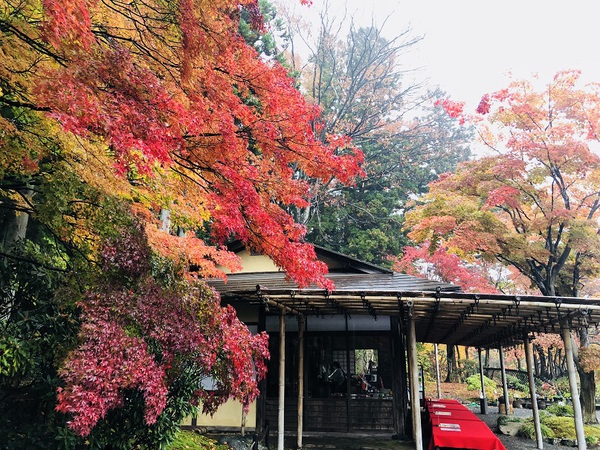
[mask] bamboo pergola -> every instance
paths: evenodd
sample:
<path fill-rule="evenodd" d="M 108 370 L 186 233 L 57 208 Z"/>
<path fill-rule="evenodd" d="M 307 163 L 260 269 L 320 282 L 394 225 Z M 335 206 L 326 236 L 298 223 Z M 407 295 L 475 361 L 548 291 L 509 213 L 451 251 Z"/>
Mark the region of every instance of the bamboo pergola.
<path fill-rule="evenodd" d="M 452 345 L 462 345 L 480 348 L 493 348 L 512 346 L 523 342 L 524 336 L 542 333 L 560 333 L 564 327 L 574 330 L 582 328 L 597 327 L 600 323 L 600 300 L 583 298 L 530 296 L 515 296 L 492 294 L 472 294 L 457 292 L 445 292 L 440 289 L 432 292 L 347 290 L 288 289 L 270 288 L 259 285 L 251 291 L 239 291 L 235 294 L 289 313 L 304 316 L 369 315 L 375 319 L 385 316 L 398 316 L 406 322 L 410 308 L 416 325 L 417 342 L 442 343 Z"/>
<path fill-rule="evenodd" d="M 498 349 L 523 343 L 526 350 L 538 449 L 543 449 L 532 371 L 530 339 L 537 333 L 560 333 L 565 344 L 579 449 L 586 449 L 580 404 L 573 361 L 573 346 L 571 332 L 582 328 L 597 327 L 600 323 L 600 299 L 467 293 L 460 292 L 457 286 L 423 280 L 416 282 L 414 277 L 393 273 L 328 275 L 336 283 L 336 289 L 331 291 L 312 287 L 300 289 L 279 273 L 246 275 L 228 284 L 211 282 L 226 300 L 241 300 L 280 312 L 280 335 L 285 336 L 284 318 L 288 313 L 301 317 L 342 315 L 346 317 L 369 315 L 375 320 L 384 317 L 397 317 L 407 338 L 412 405 L 417 404 L 416 389 L 416 342 L 471 346 L 479 349 L 492 348 Z M 420 413 L 412 407 L 413 437 L 417 450 L 423 448 Z M 283 449 L 283 405 L 280 405 L 279 442 Z M 298 449 L 302 446 L 302 428 L 300 419 L 298 433 Z M 503 380 L 506 403 L 508 399 L 505 380 Z"/>

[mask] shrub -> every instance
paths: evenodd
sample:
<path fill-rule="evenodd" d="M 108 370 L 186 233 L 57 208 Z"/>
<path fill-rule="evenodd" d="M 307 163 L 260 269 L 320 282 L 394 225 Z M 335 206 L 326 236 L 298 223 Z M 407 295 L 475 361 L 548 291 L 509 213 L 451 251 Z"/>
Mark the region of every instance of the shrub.
<path fill-rule="evenodd" d="M 185 450 L 189 449 L 200 450 L 227 450 L 229 446 L 219 444 L 215 441 L 206 437 L 190 431 L 179 431 L 175 437 L 174 441 L 166 447 L 166 450 Z"/>
<path fill-rule="evenodd" d="M 554 433 L 554 437 L 558 438 L 569 439 L 574 439 L 576 436 L 574 422 L 572 418 L 564 417 L 559 417 L 548 415 L 540 416 L 540 418 L 543 425 L 548 427 L 552 429 Z"/>
<path fill-rule="evenodd" d="M 596 445 L 600 442 L 600 427 L 596 425 L 597 426 L 591 425 L 584 425 L 584 431 L 586 438 L 586 443 L 591 446 Z"/>
<path fill-rule="evenodd" d="M 571 405 L 566 405 L 552 404 L 546 408 L 546 411 L 556 416 L 565 417 L 574 417 L 574 413 L 573 408 Z"/>
<path fill-rule="evenodd" d="M 576 439 L 576 435 L 574 422 L 571 417 L 561 417 L 552 415 L 545 411 L 540 411 L 540 415 L 541 429 L 543 437 L 562 439 Z M 584 430 L 586 438 L 587 445 L 597 445 L 600 440 L 600 426 L 594 425 L 585 425 Z M 528 418 L 524 422 L 523 426 L 519 429 L 518 435 L 535 440 L 535 430 L 532 418 Z M 499 419 L 497 424 L 501 424 Z"/>
<path fill-rule="evenodd" d="M 571 396 L 570 391 L 570 387 L 568 377 L 561 377 L 553 381 L 555 388 L 556 386 L 557 394 L 558 394 L 566 398 L 570 398 Z"/>
<path fill-rule="evenodd" d="M 484 376 L 484 378 L 486 397 L 489 399 L 493 399 L 495 396 L 495 392 L 497 389 L 497 385 L 495 381 L 489 378 Z M 466 380 L 468 390 L 474 390 L 480 392 L 481 390 L 481 385 L 480 374 L 470 376 Z"/>
<path fill-rule="evenodd" d="M 507 386 L 511 389 L 512 389 L 525 393 L 529 392 L 529 386 L 525 382 L 521 381 L 518 377 L 510 375 L 506 375 Z"/>
<path fill-rule="evenodd" d="M 533 422 L 528 420 L 523 425 L 519 430 L 518 433 L 519 436 L 528 438 L 532 440 L 536 440 L 536 435 L 535 428 Z M 553 430 L 549 427 L 542 423 L 541 428 L 542 436 L 545 438 L 554 438 L 555 436 Z"/>
<path fill-rule="evenodd" d="M 462 359 L 458 361 L 458 376 L 462 379 L 475 375 L 479 376 L 478 373 L 478 365 L 477 361 L 469 359 Z"/>

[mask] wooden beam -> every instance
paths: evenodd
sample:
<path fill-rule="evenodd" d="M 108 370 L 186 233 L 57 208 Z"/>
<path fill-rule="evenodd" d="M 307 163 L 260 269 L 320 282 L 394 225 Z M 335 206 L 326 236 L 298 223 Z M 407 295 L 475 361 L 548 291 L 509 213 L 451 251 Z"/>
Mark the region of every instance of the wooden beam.
<path fill-rule="evenodd" d="M 394 428 L 395 438 L 402 440 L 408 440 L 409 438 L 407 430 L 408 412 L 407 366 L 406 361 L 406 348 L 402 325 L 402 320 L 400 316 L 390 318 L 391 323 L 392 343 L 392 363 L 393 371 L 392 384 Z"/>
<path fill-rule="evenodd" d="M 420 405 L 419 390 L 419 374 L 417 356 L 417 347 L 415 323 L 409 310 L 409 325 L 408 330 L 409 358 L 410 384 L 411 405 L 413 428 L 413 438 L 416 450 L 423 450 L 423 440 Z"/>
<path fill-rule="evenodd" d="M 350 350 L 350 340 L 348 319 L 348 315 L 345 315 L 345 343 L 346 365 L 345 369 L 346 377 L 346 415 L 347 421 L 346 426 L 347 432 L 350 433 L 351 429 L 351 385 Z"/>
<path fill-rule="evenodd" d="M 442 397 L 441 390 L 441 380 L 439 361 L 439 354 L 438 345 L 436 342 L 434 345 L 435 355 L 436 377 L 437 397 L 438 399 Z"/>
<path fill-rule="evenodd" d="M 487 414 L 487 400 L 485 386 L 485 379 L 483 370 L 482 357 L 482 353 L 481 348 L 478 348 L 478 356 L 480 375 L 481 388 L 480 397 L 480 402 L 481 414 Z"/>
<path fill-rule="evenodd" d="M 524 341 L 527 369 L 532 407 L 536 436 L 537 448 L 541 450 L 543 449 L 543 439 L 541 429 L 539 413 L 537 402 L 536 390 L 533 373 L 533 355 L 531 343 L 529 337 L 525 335 Z"/>
<path fill-rule="evenodd" d="M 499 350 L 499 355 L 501 371 L 502 384 L 503 388 L 503 393 L 505 401 L 505 414 L 509 415 L 510 411 L 510 402 L 507 382 L 505 366 L 505 362 L 503 348 L 501 345 L 498 350 Z"/>
<path fill-rule="evenodd" d="M 578 448 L 579 450 L 586 449 L 586 445 L 582 412 L 577 383 L 577 377 L 573 354 L 573 342 L 570 328 L 565 326 L 562 331 L 562 335 L 565 348 L 565 352 L 570 389 L 574 412 L 574 418 L 576 433 Z"/>
<path fill-rule="evenodd" d="M 302 449 L 303 445 L 303 409 L 304 387 L 304 340 L 305 318 L 302 314 L 298 318 L 298 385 L 297 426 L 297 449 Z"/>
<path fill-rule="evenodd" d="M 285 312 L 282 308 L 280 311 L 279 324 L 279 335 L 280 339 L 279 352 L 279 380 L 278 426 L 278 450 L 284 450 L 284 430 L 285 422 L 284 424 L 285 410 Z"/>

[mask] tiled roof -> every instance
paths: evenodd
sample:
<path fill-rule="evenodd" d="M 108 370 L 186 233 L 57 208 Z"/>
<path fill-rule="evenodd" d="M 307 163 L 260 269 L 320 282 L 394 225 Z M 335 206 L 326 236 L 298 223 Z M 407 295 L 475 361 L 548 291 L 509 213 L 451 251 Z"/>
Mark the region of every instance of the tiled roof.
<path fill-rule="evenodd" d="M 438 287 L 444 291 L 457 291 L 461 289 L 457 286 L 452 284 L 437 282 L 409 275 L 389 272 L 389 273 L 350 274 L 346 273 L 331 273 L 326 276 L 335 283 L 335 291 L 358 291 L 362 290 L 379 291 L 435 291 Z M 258 284 L 263 288 L 274 289 L 298 289 L 297 285 L 286 278 L 284 272 L 265 272 L 261 273 L 242 273 L 228 275 L 227 283 L 222 280 L 208 280 L 209 284 L 225 295 L 255 290 Z M 311 290 L 324 291 L 314 286 L 305 290 Z"/>

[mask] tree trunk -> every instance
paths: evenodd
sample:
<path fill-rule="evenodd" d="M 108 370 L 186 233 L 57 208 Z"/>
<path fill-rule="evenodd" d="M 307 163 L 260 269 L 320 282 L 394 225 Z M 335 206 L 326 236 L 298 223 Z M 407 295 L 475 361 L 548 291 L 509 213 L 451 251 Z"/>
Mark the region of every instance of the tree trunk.
<path fill-rule="evenodd" d="M 540 346 L 536 346 L 536 352 L 538 356 L 537 356 L 539 363 L 539 369 L 540 377 L 543 379 L 550 379 L 551 377 L 549 373 L 548 372 L 548 366 L 545 353 L 543 348 Z"/>
<path fill-rule="evenodd" d="M 464 380 L 464 375 L 462 370 L 460 370 L 461 368 L 461 362 L 462 360 L 459 346 L 455 346 L 455 355 L 456 353 L 455 362 L 456 362 L 455 369 L 455 382 L 463 382 Z"/>
<path fill-rule="evenodd" d="M 585 372 L 581 366 L 578 355 L 578 349 L 574 346 L 574 356 L 576 366 L 580 381 L 580 399 L 584 424 L 585 423 L 598 423 L 595 404 L 596 390 L 594 371 Z M 579 330 L 580 348 L 589 347 L 589 335 L 587 329 L 583 328 Z"/>
<path fill-rule="evenodd" d="M 580 399 L 584 423 L 592 424 L 599 423 L 596 415 L 595 398 L 595 394 L 596 390 L 594 378 L 594 371 L 588 372 L 584 372 L 579 363 L 576 363 L 577 371 L 579 375 L 580 383 Z"/>
<path fill-rule="evenodd" d="M 484 372 L 485 375 L 489 377 L 489 370 L 487 370 L 488 366 L 489 368 L 490 353 L 490 349 L 488 348 L 485 349 L 484 358 L 484 367 L 487 369 Z"/>
<path fill-rule="evenodd" d="M 556 349 L 555 359 L 556 375 L 558 377 L 563 376 L 566 372 L 566 362 L 562 352 L 560 348 Z"/>
<path fill-rule="evenodd" d="M 8 251 L 20 240 L 25 239 L 30 215 L 24 212 L 19 212 L 11 210 L 7 210 L 5 217 L 0 217 L 0 223 L 2 232 L 0 236 L 0 247 L 6 251 Z M 29 194 L 29 190 L 27 190 L 25 195 Z"/>
<path fill-rule="evenodd" d="M 456 369 L 455 371 L 456 363 L 456 358 L 454 350 L 454 346 L 450 345 L 447 345 L 447 376 L 444 382 L 456 382 Z"/>

